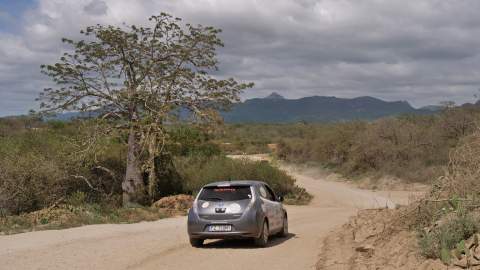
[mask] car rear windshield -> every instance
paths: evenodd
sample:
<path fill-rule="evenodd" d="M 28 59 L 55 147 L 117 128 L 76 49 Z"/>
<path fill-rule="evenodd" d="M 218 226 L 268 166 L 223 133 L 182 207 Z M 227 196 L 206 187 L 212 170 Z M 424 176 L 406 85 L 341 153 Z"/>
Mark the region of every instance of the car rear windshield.
<path fill-rule="evenodd" d="M 251 199 L 252 198 L 250 186 L 228 186 L 224 187 L 207 187 L 203 188 L 199 196 L 199 200 L 212 201 L 231 201 Z"/>

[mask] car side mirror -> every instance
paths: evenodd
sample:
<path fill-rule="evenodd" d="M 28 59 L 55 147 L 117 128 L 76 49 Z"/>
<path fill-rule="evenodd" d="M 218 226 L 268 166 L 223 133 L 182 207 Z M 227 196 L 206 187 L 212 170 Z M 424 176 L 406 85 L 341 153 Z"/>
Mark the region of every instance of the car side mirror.
<path fill-rule="evenodd" d="M 278 196 L 277 199 L 277 201 L 281 202 L 285 201 L 284 200 L 283 196 Z"/>

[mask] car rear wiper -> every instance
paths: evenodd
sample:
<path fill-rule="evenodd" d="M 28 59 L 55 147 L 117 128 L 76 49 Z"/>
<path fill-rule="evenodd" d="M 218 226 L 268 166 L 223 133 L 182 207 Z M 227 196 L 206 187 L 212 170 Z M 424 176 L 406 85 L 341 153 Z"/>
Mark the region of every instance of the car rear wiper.
<path fill-rule="evenodd" d="M 211 201 L 223 201 L 224 199 L 217 197 L 207 197 L 209 198 L 205 198 L 204 200 Z"/>

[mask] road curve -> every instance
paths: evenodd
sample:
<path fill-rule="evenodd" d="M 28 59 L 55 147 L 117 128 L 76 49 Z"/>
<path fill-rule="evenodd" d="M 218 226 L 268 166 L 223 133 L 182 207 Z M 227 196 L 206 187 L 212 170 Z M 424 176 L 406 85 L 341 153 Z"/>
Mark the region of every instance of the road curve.
<path fill-rule="evenodd" d="M 235 269 L 290 269 L 314 269 L 323 237 L 335 227 L 344 223 L 361 208 L 394 207 L 393 202 L 370 191 L 360 190 L 343 183 L 327 181 L 321 178 L 310 176 L 286 166 L 282 167 L 296 178 L 299 185 L 304 187 L 315 197 L 309 206 L 288 206 L 290 236 L 286 238 L 274 238 L 267 248 L 255 248 L 249 241 L 209 241 L 204 248 L 193 248 L 189 245 L 186 230 L 186 217 L 169 218 L 153 222 L 145 222 L 134 224 L 117 224 L 93 225 L 69 229 L 33 232 L 6 236 L 0 236 L 0 269 L 49 269 L 110 269 L 114 270 L 127 269 L 172 269 L 179 270 L 188 269 L 203 270 L 220 269 L 224 270 Z"/>

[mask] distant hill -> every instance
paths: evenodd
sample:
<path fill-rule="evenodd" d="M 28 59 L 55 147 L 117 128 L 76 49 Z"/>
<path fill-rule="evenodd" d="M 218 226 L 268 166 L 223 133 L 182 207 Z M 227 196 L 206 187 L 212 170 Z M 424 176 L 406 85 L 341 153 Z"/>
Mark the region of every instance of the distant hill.
<path fill-rule="evenodd" d="M 311 122 L 331 122 L 357 120 L 372 120 L 384 117 L 406 114 L 433 114 L 442 108 L 438 106 L 428 106 L 418 109 L 413 108 L 407 101 L 398 101 L 390 102 L 367 96 L 354 98 L 350 99 L 325 96 L 314 96 L 297 99 L 287 99 L 277 93 L 273 93 L 264 98 L 258 98 L 250 99 L 233 105 L 232 109 L 227 112 L 223 112 L 222 115 L 227 123 L 285 123 L 302 121 Z M 100 112 L 88 112 L 90 113 L 68 112 L 60 114 L 52 118 L 59 120 L 66 121 L 76 118 L 87 118 L 97 116 Z M 189 115 L 186 111 L 180 115 Z"/>
<path fill-rule="evenodd" d="M 277 93 L 275 92 L 273 92 L 268 96 L 263 99 L 268 99 L 281 100 L 285 99 L 284 97 Z"/>
<path fill-rule="evenodd" d="M 349 99 L 323 96 L 314 96 L 297 99 L 286 99 L 277 93 L 273 93 L 265 98 L 259 98 L 249 99 L 245 101 L 234 105 L 231 111 L 223 113 L 224 118 L 226 122 L 235 123 L 275 123 L 305 121 L 310 122 L 326 122 L 356 120 L 371 120 L 389 116 L 404 114 L 426 114 L 434 112 L 433 108 L 419 109 L 413 108 L 408 102 L 404 101 L 387 102 L 379 99 L 367 96 Z"/>

